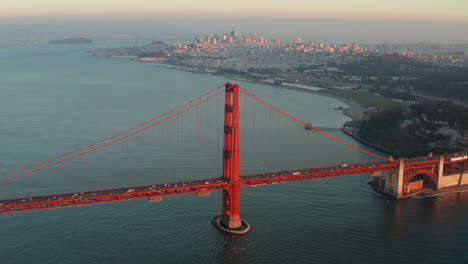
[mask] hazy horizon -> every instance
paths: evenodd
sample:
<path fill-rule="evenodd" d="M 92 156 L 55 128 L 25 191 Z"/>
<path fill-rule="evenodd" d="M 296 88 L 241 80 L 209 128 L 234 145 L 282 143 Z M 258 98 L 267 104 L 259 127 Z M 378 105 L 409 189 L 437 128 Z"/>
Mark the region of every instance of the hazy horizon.
<path fill-rule="evenodd" d="M 211 0 L 179 0 L 165 1 L 143 0 L 124 1 L 106 0 L 41 0 L 3 0 L 0 12 L 0 39 L 7 40 L 21 39 L 60 38 L 67 36 L 86 36 L 98 39 L 123 38 L 136 39 L 151 39 L 181 41 L 192 40 L 194 35 L 203 35 L 209 33 L 229 33 L 236 24 L 240 33 L 279 39 L 290 41 L 300 37 L 305 40 L 321 42 L 408 43 L 420 42 L 441 43 L 468 43 L 468 0 L 411 0 L 376 1 L 372 0 L 287 0 L 238 0 L 234 2 Z"/>
<path fill-rule="evenodd" d="M 138 19 L 92 18 L 88 19 L 66 18 L 26 19 L 9 20 L 0 19 L 0 40 L 23 40 L 52 39 L 66 37 L 83 36 L 98 39 L 124 38 L 129 39 L 151 39 L 169 41 L 183 41 L 192 40 L 194 35 L 229 33 L 236 24 L 239 34 L 249 34 L 291 41 L 299 37 L 305 40 L 325 42 L 387 43 L 406 43 L 427 42 L 437 44 L 455 44 L 468 43 L 468 23 L 462 22 L 409 21 L 348 19 L 283 19 L 248 18 L 235 20 L 229 19 L 216 19 L 190 18 Z"/>
<path fill-rule="evenodd" d="M 243 0 L 231 1 L 203 0 L 194 1 L 190 0 L 157 1 L 151 0 L 116 1 L 112 0 L 43 0 L 39 1 L 31 0 L 3 0 L 0 16 L 9 17 L 32 16 L 100 16 L 105 15 L 117 17 L 139 17 L 143 16 L 160 17 L 202 17 L 206 18 L 221 17 L 239 18 L 252 17 L 277 18 L 314 18 L 375 19 L 418 20 L 443 21 L 459 21 L 468 22 L 468 2 L 464 0 L 414 0 L 410 1 L 404 0 L 383 1 L 367 0 L 330 0 L 326 1 L 316 0 Z"/>

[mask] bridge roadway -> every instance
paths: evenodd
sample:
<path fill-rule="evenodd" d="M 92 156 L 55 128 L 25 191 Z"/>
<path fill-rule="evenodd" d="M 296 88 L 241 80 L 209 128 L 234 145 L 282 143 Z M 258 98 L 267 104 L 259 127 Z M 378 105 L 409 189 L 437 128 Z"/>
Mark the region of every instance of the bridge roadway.
<path fill-rule="evenodd" d="M 110 189 L 78 192 L 35 196 L 0 200 L 0 213 L 8 213 L 26 211 L 58 208 L 83 205 L 142 199 L 156 200 L 160 197 L 195 193 L 196 194 L 206 194 L 207 192 L 223 190 L 227 188 L 228 184 L 227 180 L 221 178 L 211 178 L 199 180 L 157 184 Z M 241 176 L 241 187 L 251 187 L 263 185 L 326 178 L 360 174 L 370 174 L 398 169 L 398 159 L 394 162 L 386 161 L 362 163 L 325 167 L 283 171 L 255 174 Z M 405 159 L 405 164 L 409 165 L 421 163 L 437 165 L 439 157 L 435 157 L 421 157 Z M 468 155 L 468 151 L 458 153 L 445 156 L 445 162 L 450 163 L 453 159 L 464 155 Z"/>

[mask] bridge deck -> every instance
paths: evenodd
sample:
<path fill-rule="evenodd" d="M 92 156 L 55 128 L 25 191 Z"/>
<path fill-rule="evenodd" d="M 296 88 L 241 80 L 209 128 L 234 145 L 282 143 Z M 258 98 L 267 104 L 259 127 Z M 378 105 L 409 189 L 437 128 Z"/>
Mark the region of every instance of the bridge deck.
<path fill-rule="evenodd" d="M 56 208 L 121 201 L 140 199 L 148 199 L 167 196 L 223 190 L 227 189 L 228 183 L 222 178 L 210 178 L 201 180 L 178 182 L 110 189 L 79 192 L 35 196 L 10 199 L 0 200 L 0 213 L 6 213 Z M 247 175 L 241 176 L 241 183 L 242 187 L 247 187 L 270 184 L 333 177 L 367 173 L 372 173 L 376 171 L 382 171 L 395 169 L 398 164 L 387 162 L 376 162 L 372 163 L 355 164 L 318 168 L 314 168 L 290 171 L 284 171 Z"/>
<path fill-rule="evenodd" d="M 8 213 L 35 210 L 49 209 L 74 206 L 130 200 L 143 199 L 149 199 L 158 197 L 225 190 L 228 186 L 227 181 L 222 178 L 209 178 L 204 180 L 176 182 L 111 189 L 89 191 L 26 197 L 0 200 L 0 213 Z M 382 162 L 373 162 L 353 164 L 347 164 L 336 166 L 303 169 L 254 174 L 241 176 L 241 187 L 251 187 L 263 185 L 335 177 L 360 174 L 370 174 L 394 170 L 398 169 L 398 162 L 380 161 Z M 435 165 L 438 161 L 438 157 L 419 157 L 415 158 L 405 159 L 406 165 L 426 163 Z M 467 153 L 463 152 L 456 155 L 451 155 L 445 159 L 448 164 L 451 160 Z"/>

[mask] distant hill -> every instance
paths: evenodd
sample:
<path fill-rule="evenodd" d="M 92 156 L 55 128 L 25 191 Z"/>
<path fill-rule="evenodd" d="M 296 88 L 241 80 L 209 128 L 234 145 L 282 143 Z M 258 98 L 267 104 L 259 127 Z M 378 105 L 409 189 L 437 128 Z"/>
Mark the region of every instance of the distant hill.
<path fill-rule="evenodd" d="M 361 125 L 358 131 L 358 136 L 366 142 L 377 148 L 381 149 L 398 158 L 403 157 L 420 156 L 425 155 L 432 150 L 428 148 L 426 138 L 416 135 L 401 128 L 400 124 L 405 118 L 401 108 L 392 108 L 372 115 L 370 118 L 362 121 Z"/>
<path fill-rule="evenodd" d="M 92 43 L 92 40 L 87 38 L 81 37 L 77 37 L 79 38 L 68 38 L 60 40 L 54 40 L 50 41 L 50 43 L 57 44 L 83 44 Z"/>
<path fill-rule="evenodd" d="M 420 80 L 414 82 L 413 86 L 414 85 L 418 91 L 430 94 L 444 98 L 451 97 L 459 99 L 468 102 L 468 69 L 462 69 L 462 70 L 451 72 L 438 72 L 426 75 L 420 78 Z"/>
<path fill-rule="evenodd" d="M 389 54 L 378 56 L 376 56 L 370 59 L 370 61 L 376 63 L 377 65 L 381 64 L 382 65 L 399 65 L 403 64 L 404 65 L 414 63 L 414 60 L 411 58 L 394 53 L 395 54 Z"/>
<path fill-rule="evenodd" d="M 414 76 L 419 63 L 413 59 L 409 57 L 396 54 L 387 54 L 385 55 L 375 55 L 371 56 L 363 61 L 340 65 L 339 68 L 343 71 L 345 75 L 372 76 L 384 77 L 403 76 Z"/>

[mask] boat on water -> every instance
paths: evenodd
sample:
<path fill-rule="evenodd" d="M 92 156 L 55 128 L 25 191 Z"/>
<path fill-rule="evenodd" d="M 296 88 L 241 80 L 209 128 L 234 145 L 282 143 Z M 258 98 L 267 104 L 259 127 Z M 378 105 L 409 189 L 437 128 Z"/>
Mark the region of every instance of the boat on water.
<path fill-rule="evenodd" d="M 311 123 L 306 123 L 305 127 L 303 127 L 307 130 L 311 130 L 311 125 L 312 127 Z"/>

